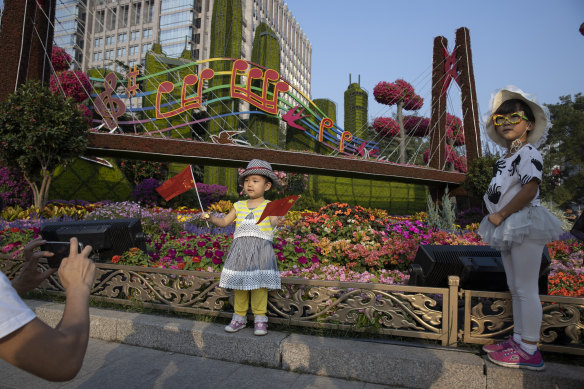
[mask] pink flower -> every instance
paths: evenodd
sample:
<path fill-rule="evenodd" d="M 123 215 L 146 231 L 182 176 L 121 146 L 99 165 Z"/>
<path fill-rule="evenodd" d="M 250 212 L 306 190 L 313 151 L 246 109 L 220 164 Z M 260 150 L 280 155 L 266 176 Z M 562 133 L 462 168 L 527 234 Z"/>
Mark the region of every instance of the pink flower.
<path fill-rule="evenodd" d="M 373 128 L 379 133 L 385 134 L 391 136 L 395 136 L 399 133 L 400 129 L 399 125 L 393 118 L 385 117 L 379 117 L 374 120 L 373 124 Z"/>

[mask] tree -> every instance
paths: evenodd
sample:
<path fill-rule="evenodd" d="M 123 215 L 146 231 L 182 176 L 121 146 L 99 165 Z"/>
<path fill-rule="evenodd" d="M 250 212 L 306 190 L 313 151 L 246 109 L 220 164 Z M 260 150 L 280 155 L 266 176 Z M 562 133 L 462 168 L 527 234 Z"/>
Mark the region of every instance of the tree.
<path fill-rule="evenodd" d="M 383 81 L 378 83 L 374 88 L 374 96 L 376 101 L 387 106 L 397 105 L 397 122 L 399 127 L 400 147 L 400 163 L 406 164 L 406 130 L 404 126 L 402 110 L 419 110 L 423 105 L 423 100 L 420 96 L 416 94 L 412 85 L 402 79 L 398 79 L 394 83 L 390 83 Z"/>
<path fill-rule="evenodd" d="M 29 80 L 0 105 L 0 158 L 6 166 L 19 167 L 33 192 L 34 205 L 40 209 L 46 204 L 51 180 L 55 169 L 60 165 L 65 165 L 85 151 L 88 142 L 89 124 L 72 99 L 52 94 L 48 88 L 44 87 L 37 80 Z"/>
<path fill-rule="evenodd" d="M 571 202 L 584 203 L 584 155 L 582 151 L 584 147 L 584 96 L 580 92 L 573 97 L 569 95 L 560 97 L 560 103 L 547 105 L 550 111 L 552 124 L 548 137 L 541 151 L 544 156 L 544 176 L 542 188 L 542 196 L 560 205 L 567 205 Z"/>

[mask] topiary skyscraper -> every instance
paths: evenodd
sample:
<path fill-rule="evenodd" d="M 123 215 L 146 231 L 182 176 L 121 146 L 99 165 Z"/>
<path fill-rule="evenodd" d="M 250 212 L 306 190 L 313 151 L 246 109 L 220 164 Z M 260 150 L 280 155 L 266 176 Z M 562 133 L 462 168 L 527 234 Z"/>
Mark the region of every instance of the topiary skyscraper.
<path fill-rule="evenodd" d="M 252 49 L 252 56 L 251 61 L 270 69 L 280 72 L 280 47 L 277 37 L 271 28 L 266 23 L 260 23 L 256 29 Z M 264 143 L 271 147 L 278 147 L 279 141 L 279 118 L 259 114 L 255 114 L 250 116 L 250 129 L 252 133 L 249 137 L 249 142 L 253 145 Z M 256 80 L 251 86 L 261 88 L 262 84 L 262 80 Z"/>
<path fill-rule="evenodd" d="M 241 0 L 215 0 L 213 6 L 211 30 L 210 58 L 241 58 L 242 26 L 242 7 Z M 209 87 L 224 85 L 227 87 L 215 90 L 209 99 L 226 98 L 208 105 L 207 110 L 210 117 L 239 111 L 239 100 L 229 98 L 230 94 L 229 86 L 230 82 L 230 74 L 220 75 L 219 72 L 231 71 L 233 62 L 225 60 L 211 62 L 209 67 L 216 71 L 213 79 L 209 81 Z M 237 191 L 237 170 L 232 168 L 205 166 L 205 182 L 209 184 L 219 184 L 228 187 L 228 195 L 235 195 Z M 237 116 L 228 116 L 209 121 L 208 134 L 215 135 L 224 130 L 236 130 L 239 126 Z"/>

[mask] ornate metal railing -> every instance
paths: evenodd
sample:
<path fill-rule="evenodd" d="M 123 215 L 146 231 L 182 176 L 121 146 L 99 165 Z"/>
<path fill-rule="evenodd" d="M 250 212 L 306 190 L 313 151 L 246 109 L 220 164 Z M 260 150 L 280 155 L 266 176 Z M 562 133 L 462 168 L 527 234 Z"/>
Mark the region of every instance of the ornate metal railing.
<path fill-rule="evenodd" d="M 460 342 L 471 344 L 485 344 L 512 332 L 512 314 L 509 294 L 459 289 L 459 278 L 451 275 L 448 288 L 422 287 L 282 278 L 282 289 L 269 292 L 268 313 L 270 322 L 298 326 L 374 333 L 391 336 L 410 337 L 439 341 L 442 345 L 455 346 Z M 219 273 L 201 272 L 98 264 L 96 281 L 92 290 L 92 300 L 124 305 L 137 305 L 147 308 L 212 316 L 231 317 L 234 293 L 218 286 Z M 555 296 L 541 296 L 544 311 L 541 342 L 543 350 L 584 355 L 582 335 L 584 328 L 584 298 L 575 298 Z M 39 287 L 49 293 L 64 294 L 59 278 L 54 274 Z M 22 265 L 21 261 L 5 259 L 0 261 L 0 269 L 10 277 L 14 277 Z"/>
<path fill-rule="evenodd" d="M 464 299 L 464 320 L 463 327 L 460 331 L 460 338 L 464 343 L 475 344 L 484 344 L 492 342 L 493 337 L 499 338 L 506 334 L 512 333 L 513 325 L 511 298 L 509 293 L 464 290 L 460 292 Z M 543 319 L 541 331 L 541 348 L 544 350 L 584 355 L 584 345 L 582 339 L 582 334 L 584 330 L 584 298 L 542 295 L 541 299 L 543 308 Z"/>

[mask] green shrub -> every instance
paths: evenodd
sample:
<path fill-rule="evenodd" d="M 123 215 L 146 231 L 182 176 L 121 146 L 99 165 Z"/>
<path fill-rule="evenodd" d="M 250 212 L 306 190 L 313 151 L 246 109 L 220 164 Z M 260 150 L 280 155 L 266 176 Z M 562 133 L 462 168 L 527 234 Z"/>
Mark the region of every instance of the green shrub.
<path fill-rule="evenodd" d="M 477 198 L 482 198 L 487 190 L 489 184 L 492 178 L 493 167 L 499 157 L 495 156 L 484 156 L 476 159 L 469 163 L 466 179 L 464 183 L 464 187 L 468 192 L 468 193 Z"/>

